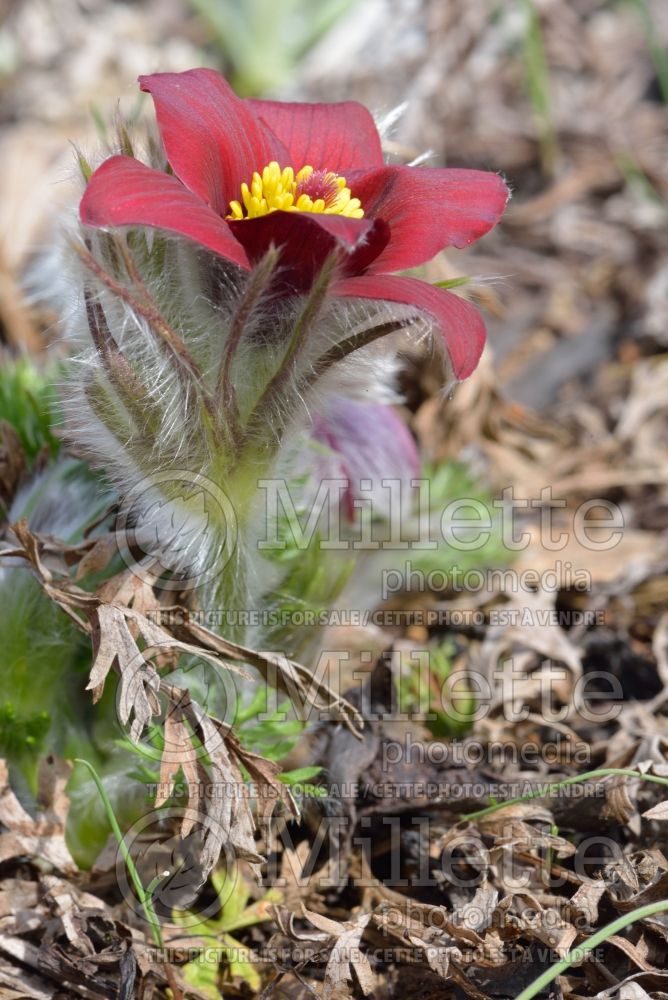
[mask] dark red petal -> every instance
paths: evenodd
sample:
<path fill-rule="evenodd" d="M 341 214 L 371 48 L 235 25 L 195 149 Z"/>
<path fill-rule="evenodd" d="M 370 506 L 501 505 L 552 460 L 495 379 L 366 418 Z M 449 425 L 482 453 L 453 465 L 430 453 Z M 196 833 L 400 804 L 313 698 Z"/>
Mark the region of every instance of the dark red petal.
<path fill-rule="evenodd" d="M 83 224 L 96 227 L 146 226 L 163 229 L 186 237 L 243 267 L 248 268 L 248 260 L 243 248 L 234 238 L 226 222 L 194 194 L 187 190 L 177 178 L 152 169 L 134 159 L 124 156 L 114 156 L 103 163 L 90 178 L 80 205 L 80 219 Z"/>
<path fill-rule="evenodd" d="M 373 265 L 373 272 L 390 272 L 419 265 L 429 260 L 446 246 L 463 247 L 477 240 L 491 229 L 502 215 L 509 193 L 504 181 L 495 173 L 471 170 L 393 166 L 347 178 L 352 194 L 360 199 L 365 216 L 381 217 L 391 226 L 390 244 Z"/>
<path fill-rule="evenodd" d="M 345 275 L 359 273 L 383 250 L 389 238 L 389 229 L 382 220 L 352 219 L 341 216 L 316 213 L 276 211 L 256 218 L 230 221 L 229 226 L 237 240 L 243 245 L 252 263 L 259 260 L 271 245 L 282 248 L 281 271 L 284 285 L 295 291 L 308 290 L 331 252 L 339 251 L 341 271 Z"/>
<path fill-rule="evenodd" d="M 291 165 L 296 171 L 305 165 L 338 173 L 353 170 L 369 170 L 383 165 L 383 155 L 379 136 L 371 114 L 364 106 L 354 101 L 326 104 L 290 103 L 253 100 L 247 102 L 256 114 L 263 119 L 286 148 L 291 161 L 281 166 Z"/>
<path fill-rule="evenodd" d="M 454 377 L 459 380 L 466 378 L 475 370 L 485 343 L 486 335 L 484 323 L 480 314 L 471 304 L 454 294 L 416 279 L 375 274 L 346 279 L 337 284 L 333 291 L 335 296 L 393 301 L 416 306 L 420 310 L 430 314 L 440 328 L 444 344 L 449 356 Z"/>
<path fill-rule="evenodd" d="M 248 103 L 238 97 L 220 74 L 210 69 L 195 69 L 180 73 L 165 73 L 139 77 L 141 89 L 152 94 L 155 105 L 157 120 L 168 160 L 173 170 L 186 186 L 222 215 L 228 213 L 230 200 L 239 199 L 241 182 L 250 182 L 254 171 L 260 171 L 275 156 L 271 136 L 257 119 Z"/>

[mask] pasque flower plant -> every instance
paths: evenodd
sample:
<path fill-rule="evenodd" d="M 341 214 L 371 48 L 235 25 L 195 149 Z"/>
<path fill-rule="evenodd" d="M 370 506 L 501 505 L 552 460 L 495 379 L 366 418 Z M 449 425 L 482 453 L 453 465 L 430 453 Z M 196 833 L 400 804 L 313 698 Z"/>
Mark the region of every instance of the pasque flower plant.
<path fill-rule="evenodd" d="M 486 338 L 482 318 L 471 304 L 451 292 L 394 272 L 422 265 L 446 246 L 465 247 L 491 230 L 504 210 L 508 193 L 504 181 L 493 172 L 385 165 L 379 135 L 369 111 L 357 103 L 301 104 L 239 99 L 220 75 L 207 69 L 140 77 L 140 86 L 153 97 L 160 139 L 142 163 L 123 130 L 120 155 L 112 155 L 88 177 L 79 212 L 85 238 L 78 251 L 85 268 L 85 313 L 94 348 L 81 358 L 81 373 L 69 383 L 69 435 L 114 478 L 124 498 L 142 491 L 143 501 L 135 516 L 156 522 L 155 547 L 166 545 L 166 528 L 157 526 L 163 501 L 189 504 L 166 473 L 187 470 L 195 489 L 205 481 L 224 491 L 236 515 L 235 550 L 231 559 L 229 519 L 207 510 L 207 546 L 221 564 L 212 596 L 224 607 L 245 600 L 259 479 L 275 473 L 289 477 L 297 443 L 329 448 L 352 479 L 357 431 L 364 454 L 377 441 L 376 466 L 415 475 L 416 452 L 409 434 L 396 431 L 393 378 L 396 337 L 431 335 L 445 362 L 448 379 L 465 379 L 475 368 Z"/>

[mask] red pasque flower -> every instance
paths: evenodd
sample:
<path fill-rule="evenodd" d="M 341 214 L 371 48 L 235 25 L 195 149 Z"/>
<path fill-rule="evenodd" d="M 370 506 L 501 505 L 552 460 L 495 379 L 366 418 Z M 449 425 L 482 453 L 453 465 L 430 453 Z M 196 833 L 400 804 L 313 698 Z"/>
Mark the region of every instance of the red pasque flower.
<path fill-rule="evenodd" d="M 412 305 L 432 316 L 441 331 L 456 379 L 466 378 L 475 368 L 486 339 L 483 320 L 475 308 L 458 296 L 414 278 L 396 276 L 391 273 L 425 263 L 446 246 L 465 247 L 493 228 L 505 208 L 509 190 L 499 175 L 482 171 L 384 165 L 379 135 L 369 112 L 359 103 L 312 104 L 239 99 L 220 74 L 206 68 L 140 77 L 140 87 L 153 96 L 159 128 L 171 174 L 155 170 L 128 156 L 112 156 L 91 176 L 79 209 L 83 224 L 101 228 L 148 226 L 180 234 L 249 271 L 272 244 L 281 248 L 281 279 L 295 292 L 307 291 L 324 262 L 335 251 L 338 255 L 338 277 L 330 292 L 333 296 L 391 301 Z"/>

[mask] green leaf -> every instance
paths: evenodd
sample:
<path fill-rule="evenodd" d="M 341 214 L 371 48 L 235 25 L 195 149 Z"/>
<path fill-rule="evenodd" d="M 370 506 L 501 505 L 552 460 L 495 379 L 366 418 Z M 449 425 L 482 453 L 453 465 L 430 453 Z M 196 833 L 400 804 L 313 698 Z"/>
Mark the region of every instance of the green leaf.
<path fill-rule="evenodd" d="M 318 766 L 305 766 L 300 768 L 294 769 L 288 772 L 284 772 L 278 775 L 279 779 L 289 786 L 305 783 L 310 781 L 322 772 L 322 767 Z"/>
<path fill-rule="evenodd" d="M 458 287 L 468 284 L 472 279 L 468 276 L 460 276 L 453 278 L 440 280 L 432 283 L 435 287 L 449 289 Z"/>
<path fill-rule="evenodd" d="M 11 424 L 18 434 L 29 462 L 33 462 L 44 449 L 55 458 L 59 449 L 59 443 L 52 430 L 52 425 L 57 419 L 57 396 L 53 384 L 62 378 L 62 365 L 42 369 L 26 358 L 16 360 L 4 361 L 0 369 L 0 418 Z"/>

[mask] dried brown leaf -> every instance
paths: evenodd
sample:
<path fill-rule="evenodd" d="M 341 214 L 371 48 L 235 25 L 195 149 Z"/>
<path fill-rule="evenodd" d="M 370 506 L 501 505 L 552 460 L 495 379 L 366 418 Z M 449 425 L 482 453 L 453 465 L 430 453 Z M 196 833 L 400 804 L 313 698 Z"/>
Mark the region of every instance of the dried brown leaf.
<path fill-rule="evenodd" d="M 59 792 L 54 791 L 51 797 L 53 808 L 33 819 L 23 808 L 10 787 L 8 771 L 4 761 L 0 761 L 0 821 L 5 828 L 5 832 L 0 833 L 0 863 L 15 858 L 23 856 L 43 858 L 59 870 L 66 873 L 74 874 L 78 869 L 67 848 L 64 835 L 64 802 L 62 788 Z"/>
<path fill-rule="evenodd" d="M 599 904 L 606 891 L 606 885 L 602 882 L 597 883 L 591 882 L 584 882 L 576 891 L 570 900 L 569 909 L 573 910 L 576 915 L 584 917 L 589 924 L 595 924 L 598 919 L 599 913 Z"/>
<path fill-rule="evenodd" d="M 620 951 L 638 968 L 645 972 L 657 972 L 664 971 L 654 967 L 647 957 L 648 951 L 647 946 L 641 937 L 639 941 L 635 943 L 619 935 L 612 935 L 607 939 L 606 944 L 616 947 Z"/>
<path fill-rule="evenodd" d="M 371 913 L 361 914 L 343 923 L 331 919 L 319 913 L 308 909 L 302 904 L 302 916 L 311 923 L 315 931 L 297 931 L 294 926 L 294 914 L 281 911 L 282 919 L 280 925 L 293 940 L 326 942 L 326 950 L 329 950 L 322 996 L 329 1000 L 333 997 L 352 997 L 353 972 L 364 995 L 369 996 L 375 987 L 376 980 L 367 957 L 361 951 L 360 945 L 362 936 L 371 918 Z"/>
<path fill-rule="evenodd" d="M 281 803 L 289 815 L 299 820 L 299 811 L 288 786 L 277 777 L 281 772 L 281 766 L 278 762 L 269 760 L 247 750 L 242 746 L 231 731 L 225 739 L 233 756 L 243 764 L 248 771 L 252 779 L 257 785 L 257 821 L 260 829 L 268 832 L 268 825 L 277 803 Z"/>
<path fill-rule="evenodd" d="M 185 609 L 177 608 L 178 614 L 159 618 L 171 624 L 171 632 L 142 611 L 151 599 L 145 588 L 139 591 L 125 573 L 102 588 L 106 596 L 114 595 L 112 602 L 79 589 L 69 577 L 56 579 L 41 557 L 46 543 L 22 521 L 12 529 L 23 548 L 19 553 L 30 562 L 46 593 L 75 620 L 81 629 L 92 634 L 93 662 L 88 687 L 98 700 L 111 669 L 119 673 L 118 709 L 121 722 L 130 724 L 130 738 L 136 743 L 160 707 L 158 693 L 166 694 L 175 710 L 167 724 L 166 754 L 161 762 L 161 785 L 156 796 L 159 805 L 169 796 L 178 767 L 182 767 L 188 786 L 189 802 L 181 829 L 185 836 L 200 818 L 205 830 L 200 864 L 205 875 L 211 870 L 224 846 L 229 845 L 237 856 L 257 866 L 262 860 L 255 847 L 255 823 L 248 799 L 248 791 L 239 766 L 242 762 L 259 785 L 259 820 L 266 825 L 276 802 L 281 800 L 291 815 L 298 813 L 288 789 L 279 781 L 277 766 L 243 750 L 237 741 L 227 741 L 228 729 L 209 717 L 187 692 L 162 682 L 156 664 L 156 657 L 186 653 L 206 659 L 219 669 L 232 670 L 247 679 L 250 675 L 238 665 L 244 661 L 257 669 L 267 681 L 288 692 L 303 710 L 326 712 L 356 732 L 363 725 L 359 712 L 300 665 L 282 656 L 260 653 L 221 638 L 190 619 Z M 208 759 L 208 771 L 198 758 L 184 720 L 200 742 Z M 90 541 L 87 552 L 92 553 L 96 544 Z M 121 595 L 134 606 L 118 602 Z"/>
<path fill-rule="evenodd" d="M 216 653 L 223 659 L 247 663 L 256 668 L 271 686 L 288 694 L 298 712 L 308 719 L 312 714 L 317 718 L 327 717 L 343 723 L 356 733 L 363 727 L 363 720 L 358 710 L 337 693 L 332 691 L 323 681 L 297 662 L 277 653 L 263 653 L 235 643 L 213 633 L 185 614 L 183 620 L 174 626 L 174 633 L 194 641 L 199 648 Z"/>
<path fill-rule="evenodd" d="M 643 818 L 650 819 L 657 821 L 668 821 L 668 800 L 664 800 L 646 811 L 642 813 Z"/>
<path fill-rule="evenodd" d="M 197 772 L 193 769 L 192 762 L 193 751 L 189 731 L 180 716 L 180 708 L 176 705 L 171 705 L 163 721 L 164 749 L 161 757 L 158 790 L 155 800 L 156 809 L 164 804 L 173 794 L 175 777 L 181 767 L 188 785 L 197 781 Z"/>
<path fill-rule="evenodd" d="M 89 574 L 95 574 L 105 569 L 118 550 L 118 544 L 114 535 L 108 534 L 96 539 L 93 544 L 83 555 L 78 563 L 75 580 L 80 580 Z"/>

